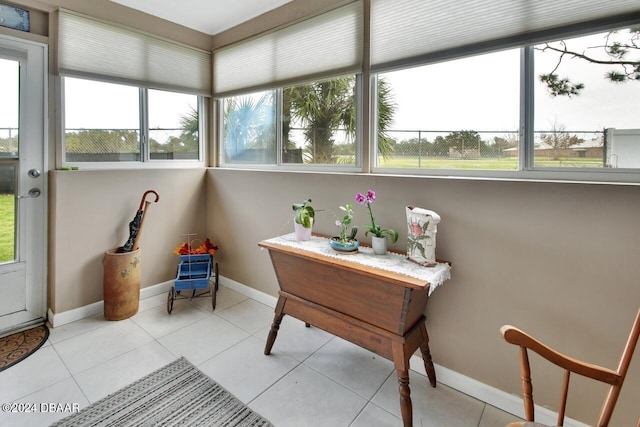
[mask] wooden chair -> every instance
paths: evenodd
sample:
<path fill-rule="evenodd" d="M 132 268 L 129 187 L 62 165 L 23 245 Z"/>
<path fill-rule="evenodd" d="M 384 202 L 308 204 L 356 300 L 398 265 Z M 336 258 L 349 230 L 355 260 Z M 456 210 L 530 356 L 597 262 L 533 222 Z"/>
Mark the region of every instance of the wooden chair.
<path fill-rule="evenodd" d="M 507 342 L 520 347 L 520 365 L 524 400 L 525 418 L 528 421 L 512 423 L 506 427 L 543 426 L 538 423 L 534 423 L 534 407 L 530 367 L 528 356 L 528 349 L 532 351 L 565 370 L 561 400 L 559 407 L 557 425 L 563 426 L 569 384 L 570 374 L 574 373 L 611 385 L 602 406 L 596 426 L 601 427 L 606 427 L 609 422 L 620 392 L 637 342 L 640 334 L 640 309 L 639 309 L 618 366 L 616 370 L 610 369 L 581 361 L 575 359 L 558 352 L 522 331 L 510 325 L 503 326 L 500 330 L 503 337 Z M 637 426 L 640 427 L 640 419 Z"/>

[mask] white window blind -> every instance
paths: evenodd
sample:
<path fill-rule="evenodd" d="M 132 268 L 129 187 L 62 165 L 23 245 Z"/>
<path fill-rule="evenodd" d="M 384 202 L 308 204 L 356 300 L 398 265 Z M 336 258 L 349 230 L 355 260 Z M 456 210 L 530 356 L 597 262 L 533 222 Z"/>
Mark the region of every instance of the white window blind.
<path fill-rule="evenodd" d="M 227 96 L 235 92 L 261 89 L 322 77 L 358 72 L 362 71 L 363 31 L 363 7 L 361 2 L 357 1 L 301 22 L 221 49 L 214 52 L 214 96 Z"/>
<path fill-rule="evenodd" d="M 640 2 L 633 0 L 466 0 L 454 2 L 450 0 L 371 0 L 371 57 L 372 71 L 392 67 L 395 63 L 418 62 L 422 56 L 463 46 L 511 37 L 617 15 L 640 11 Z"/>
<path fill-rule="evenodd" d="M 96 77 L 118 82 L 211 96 L 211 53 L 134 30 L 61 9 L 59 15 L 58 44 L 58 68 L 60 73 L 80 77 Z"/>

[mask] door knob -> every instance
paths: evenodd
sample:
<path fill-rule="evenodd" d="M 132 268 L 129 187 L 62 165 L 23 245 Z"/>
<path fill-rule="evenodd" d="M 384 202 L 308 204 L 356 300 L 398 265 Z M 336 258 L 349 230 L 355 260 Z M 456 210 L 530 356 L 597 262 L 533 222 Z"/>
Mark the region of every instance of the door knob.
<path fill-rule="evenodd" d="M 16 196 L 20 199 L 25 198 L 34 198 L 39 197 L 41 193 L 40 189 L 34 188 L 33 188 L 29 190 L 27 194 L 23 195 L 20 195 Z"/>
<path fill-rule="evenodd" d="M 28 176 L 32 178 L 36 178 L 40 176 L 41 174 L 40 170 L 33 168 L 35 169 L 30 169 L 28 172 Z"/>

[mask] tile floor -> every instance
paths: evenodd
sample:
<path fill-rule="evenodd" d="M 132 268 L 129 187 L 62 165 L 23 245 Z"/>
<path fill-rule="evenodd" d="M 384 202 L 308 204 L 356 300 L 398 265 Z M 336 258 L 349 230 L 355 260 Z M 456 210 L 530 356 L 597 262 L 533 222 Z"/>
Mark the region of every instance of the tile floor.
<path fill-rule="evenodd" d="M 216 311 L 211 311 L 211 299 L 176 300 L 171 316 L 166 312 L 166 294 L 141 300 L 138 314 L 118 322 L 105 321 L 101 314 L 52 329 L 47 343 L 29 358 L 0 373 L 0 402 L 19 402 L 33 404 L 42 409 L 42 404 L 53 403 L 84 407 L 176 359 L 183 356 L 253 409 L 268 419 L 277 427 L 350 426 L 354 427 L 401 426 L 396 376 L 391 362 L 316 328 L 305 328 L 303 323 L 287 316 L 283 322 L 271 355 L 263 356 L 263 349 L 273 316 L 272 308 L 222 286 L 218 290 Z M 515 417 L 441 384 L 433 389 L 424 375 L 411 371 L 411 388 L 415 426 L 467 426 L 484 427 L 504 426 Z M 69 414 L 50 406 L 50 410 L 19 414 L 0 412 L 0 426 L 45 426 Z"/>

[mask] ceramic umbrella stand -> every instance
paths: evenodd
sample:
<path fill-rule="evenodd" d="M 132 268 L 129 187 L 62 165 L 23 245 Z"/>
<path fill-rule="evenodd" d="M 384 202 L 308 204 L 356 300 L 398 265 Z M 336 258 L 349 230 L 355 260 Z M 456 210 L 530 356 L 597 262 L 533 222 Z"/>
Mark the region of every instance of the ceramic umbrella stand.
<path fill-rule="evenodd" d="M 104 269 L 103 291 L 104 301 L 104 317 L 108 320 L 120 320 L 128 318 L 137 313 L 139 308 L 139 300 L 141 280 L 141 253 L 140 248 L 130 252 L 118 253 L 119 248 L 106 251 L 103 261 Z"/>

